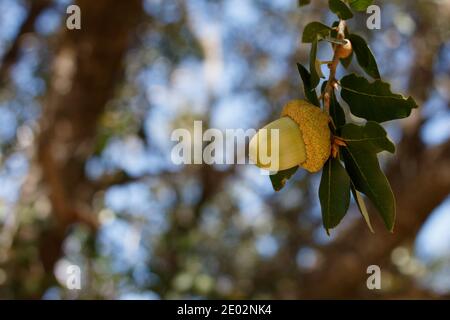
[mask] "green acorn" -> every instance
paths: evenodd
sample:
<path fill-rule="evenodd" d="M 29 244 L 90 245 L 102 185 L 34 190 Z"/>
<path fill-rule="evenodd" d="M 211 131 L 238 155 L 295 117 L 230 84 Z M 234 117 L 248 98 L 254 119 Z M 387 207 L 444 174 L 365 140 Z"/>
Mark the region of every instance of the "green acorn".
<path fill-rule="evenodd" d="M 284 107 L 280 119 L 273 121 L 264 127 L 251 139 L 249 147 L 250 154 L 250 158 L 258 167 L 272 171 L 279 171 L 288 169 L 297 166 L 302 167 L 310 172 L 316 172 L 320 170 L 330 156 L 331 148 L 331 133 L 328 126 L 329 120 L 329 116 L 319 108 L 303 100 L 294 100 L 287 103 Z M 278 130 L 278 140 L 276 134 L 271 134 L 273 129 Z"/>

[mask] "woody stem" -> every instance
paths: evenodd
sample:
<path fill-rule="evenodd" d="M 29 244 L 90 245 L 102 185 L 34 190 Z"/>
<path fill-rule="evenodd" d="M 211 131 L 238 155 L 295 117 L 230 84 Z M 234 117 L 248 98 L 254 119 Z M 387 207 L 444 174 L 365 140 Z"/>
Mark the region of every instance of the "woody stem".
<path fill-rule="evenodd" d="M 337 67 L 339 63 L 340 59 L 337 52 L 339 45 L 336 45 L 334 49 L 334 53 L 332 61 L 328 64 L 330 72 L 326 87 L 325 86 L 323 97 L 323 102 L 325 110 L 329 114 L 330 105 L 330 101 L 336 82 L 337 82 L 335 76 Z M 342 40 L 345 38 L 345 32 L 346 24 L 345 20 L 340 20 L 337 29 L 337 39 Z"/>

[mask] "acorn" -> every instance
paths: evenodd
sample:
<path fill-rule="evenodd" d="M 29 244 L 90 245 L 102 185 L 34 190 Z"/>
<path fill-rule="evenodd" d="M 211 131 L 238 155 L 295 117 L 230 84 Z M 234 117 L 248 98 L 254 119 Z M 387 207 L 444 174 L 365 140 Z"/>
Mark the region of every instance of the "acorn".
<path fill-rule="evenodd" d="M 344 59 L 350 56 L 353 51 L 351 42 L 347 39 L 344 39 L 345 44 L 341 45 L 338 45 L 336 49 L 336 56 L 341 59 Z"/>
<path fill-rule="evenodd" d="M 320 170 L 330 156 L 331 148 L 331 133 L 328 125 L 329 121 L 329 116 L 319 108 L 303 100 L 294 100 L 287 103 L 284 107 L 280 118 L 270 123 L 258 131 L 256 135 L 252 137 L 249 146 L 250 159 L 260 168 L 269 170 L 275 172 L 288 169 L 296 166 L 300 166 L 310 172 L 316 172 Z M 272 129 L 278 129 L 278 138 L 270 133 Z"/>

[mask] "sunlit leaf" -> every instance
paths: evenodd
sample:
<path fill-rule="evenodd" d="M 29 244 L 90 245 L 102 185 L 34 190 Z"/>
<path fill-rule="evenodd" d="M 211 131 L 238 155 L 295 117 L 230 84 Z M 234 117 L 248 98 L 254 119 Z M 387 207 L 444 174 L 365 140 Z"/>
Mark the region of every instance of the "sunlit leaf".
<path fill-rule="evenodd" d="M 369 5 L 370 6 L 372 4 L 373 0 L 350 0 L 349 3 L 352 9 L 359 11 L 365 11 Z"/>
<path fill-rule="evenodd" d="M 412 109 L 417 107 L 417 105 L 412 97 L 406 98 L 399 94 L 392 93 L 389 84 L 380 80 L 375 80 L 374 82 L 370 82 L 364 78 L 354 74 L 350 74 L 341 79 L 341 96 L 349 106 L 352 113 L 357 116 L 371 121 L 381 122 L 408 117 Z"/>
<path fill-rule="evenodd" d="M 321 78 L 325 78 L 325 76 L 322 71 L 322 66 L 323 62 L 319 59 L 316 58 L 315 65 L 315 69 L 320 79 Z"/>
<path fill-rule="evenodd" d="M 316 66 L 317 45 L 318 43 L 317 38 L 316 40 L 312 42 L 311 46 L 310 57 L 310 63 L 311 83 L 312 88 L 316 88 L 320 81 L 320 76 L 317 71 Z"/>
<path fill-rule="evenodd" d="M 322 39 L 330 34 L 331 28 L 319 22 L 312 22 L 305 26 L 302 37 L 302 42 L 307 43 L 311 43 L 318 39 Z"/>

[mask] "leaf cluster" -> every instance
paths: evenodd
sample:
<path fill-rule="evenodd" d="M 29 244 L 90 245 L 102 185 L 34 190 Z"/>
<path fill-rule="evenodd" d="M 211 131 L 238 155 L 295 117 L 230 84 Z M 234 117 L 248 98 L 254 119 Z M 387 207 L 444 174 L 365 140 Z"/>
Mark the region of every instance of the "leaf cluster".
<path fill-rule="evenodd" d="M 387 229 L 393 231 L 396 212 L 395 198 L 388 180 L 380 167 L 378 154 L 384 151 L 395 153 L 395 145 L 389 138 L 381 123 L 407 117 L 417 105 L 412 97 L 406 97 L 391 91 L 390 84 L 382 80 L 375 57 L 365 39 L 359 35 L 352 33 L 346 27 L 345 36 L 352 43 L 353 53 L 347 59 L 339 61 L 347 69 L 355 55 L 358 64 L 370 79 L 354 73 L 346 75 L 338 81 L 339 90 L 333 90 L 329 104 L 329 113 L 333 125 L 331 129 L 333 137 L 343 142 L 336 157 L 330 156 L 323 168 L 319 191 L 319 197 L 322 211 L 323 225 L 327 232 L 339 224 L 347 212 L 350 204 L 351 193 L 371 231 L 373 231 L 362 194 L 368 198 L 379 213 Z M 321 107 L 320 99 L 317 95 L 316 89 L 320 83 L 321 65 L 317 58 L 318 44 L 323 41 L 330 42 L 335 46 L 340 43 L 336 33 L 337 22 L 330 26 L 314 21 L 305 26 L 301 42 L 311 44 L 309 70 L 301 64 L 297 65 L 303 84 L 304 97 L 312 104 Z M 329 9 L 341 20 L 351 19 L 357 11 L 365 11 L 372 2 L 371 0 L 329 0 Z M 272 174 L 271 179 L 274 188 L 277 192 L 282 189 L 286 181 L 294 175 L 298 167 Z M 367 121 L 363 126 L 348 122 L 343 106 L 343 101 L 351 114 Z M 327 84 L 325 80 L 321 87 L 322 98 Z M 299 0 L 300 7 L 306 5 L 311 1 Z"/>

